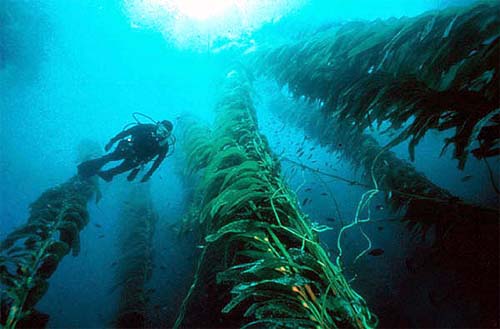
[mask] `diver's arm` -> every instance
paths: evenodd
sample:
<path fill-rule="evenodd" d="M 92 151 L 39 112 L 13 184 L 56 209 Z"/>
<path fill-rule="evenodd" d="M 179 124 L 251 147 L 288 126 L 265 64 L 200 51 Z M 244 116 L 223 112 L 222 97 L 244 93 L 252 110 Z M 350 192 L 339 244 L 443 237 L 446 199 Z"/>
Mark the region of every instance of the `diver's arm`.
<path fill-rule="evenodd" d="M 119 140 L 123 138 L 132 134 L 139 126 L 135 126 L 128 129 L 122 131 L 112 138 L 108 143 L 105 147 L 105 151 L 109 151 L 113 145 L 115 143 Z"/>
<path fill-rule="evenodd" d="M 158 156 L 155 160 L 153 164 L 149 170 L 144 176 L 141 180 L 141 182 L 145 182 L 149 180 L 149 179 L 157 168 L 159 167 L 161 163 L 165 158 L 168 151 L 168 143 L 160 152 Z"/>

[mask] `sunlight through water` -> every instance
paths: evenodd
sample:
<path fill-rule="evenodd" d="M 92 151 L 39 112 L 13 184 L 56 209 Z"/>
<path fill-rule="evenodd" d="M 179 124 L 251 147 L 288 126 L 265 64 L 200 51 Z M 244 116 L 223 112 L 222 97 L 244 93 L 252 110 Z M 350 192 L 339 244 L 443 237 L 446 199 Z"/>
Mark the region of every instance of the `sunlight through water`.
<path fill-rule="evenodd" d="M 253 31 L 268 22 L 275 22 L 285 15 L 302 7 L 306 1 L 302 0 L 174 0 L 123 0 L 131 21 L 131 26 L 138 29 L 143 28 L 159 29 L 169 42 L 174 42 L 177 47 L 193 49 L 200 51 L 206 50 L 214 40 L 221 39 L 234 40 Z"/>

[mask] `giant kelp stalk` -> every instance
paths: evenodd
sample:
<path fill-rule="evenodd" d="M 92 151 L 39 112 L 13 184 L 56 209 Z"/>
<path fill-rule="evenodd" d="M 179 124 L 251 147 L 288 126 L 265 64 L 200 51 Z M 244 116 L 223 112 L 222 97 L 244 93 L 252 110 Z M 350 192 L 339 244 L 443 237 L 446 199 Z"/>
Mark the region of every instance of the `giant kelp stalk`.
<path fill-rule="evenodd" d="M 275 78 L 280 84 L 285 85 L 297 96 L 305 95 L 309 100 L 321 102 L 326 117 L 335 116 L 340 123 L 347 124 L 356 123 L 351 128 L 361 132 L 376 123 L 389 122 L 392 130 L 402 129 L 392 142 L 392 146 L 408 139 L 410 156 L 414 158 L 414 148 L 429 129 L 445 130 L 455 128 L 455 135 L 445 140 L 445 147 L 451 144 L 455 146 L 454 155 L 459 161 L 459 168 L 463 168 L 469 152 L 479 159 L 500 154 L 498 145 L 500 116 L 498 87 L 499 83 L 499 66 L 500 16 L 497 9 L 498 1 L 484 1 L 470 8 L 452 9 L 425 14 L 414 18 L 393 19 L 384 21 L 346 23 L 323 29 L 303 40 L 280 46 L 265 47 L 254 57 L 261 72 Z"/>
<path fill-rule="evenodd" d="M 373 181 L 376 181 L 378 190 L 385 193 L 386 201 L 394 211 L 404 210 L 402 220 L 406 222 L 409 229 L 421 234 L 424 239 L 429 229 L 434 228 L 436 241 L 440 242 L 443 237 L 448 234 L 451 227 L 474 221 L 478 225 L 495 226 L 499 215 L 498 210 L 486 208 L 467 203 L 451 193 L 431 182 L 424 174 L 419 172 L 408 162 L 400 159 L 389 149 L 380 145 L 377 140 L 368 134 L 352 128 L 354 123 L 339 122 L 336 117 L 326 117 L 319 103 L 311 104 L 304 100 L 293 100 L 281 94 L 277 87 L 271 99 L 270 108 L 284 121 L 300 128 L 309 136 L 333 152 L 340 152 L 355 168 L 363 171 L 363 175 L 367 187 L 373 187 Z"/>
<path fill-rule="evenodd" d="M 65 183 L 45 191 L 30 207 L 30 215 L 27 223 L 9 234 L 0 247 L 2 253 L 0 260 L 0 277 L 4 290 L 2 294 L 2 324 L 5 328 L 26 327 L 44 327 L 49 317 L 41 314 L 34 309 L 37 302 L 41 299 L 48 289 L 48 280 L 57 268 L 60 261 L 71 250 L 75 257 L 80 251 L 79 234 L 88 222 L 87 203 L 96 189 L 97 183 L 95 179 L 89 179 L 85 180 L 75 176 Z"/>
<path fill-rule="evenodd" d="M 317 232 L 327 228 L 313 224 L 298 208 L 296 200 L 281 178 L 279 164 L 271 154 L 266 139 L 258 133 L 257 123 L 250 93 L 251 85 L 242 71 L 234 70 L 227 74 L 221 98 L 218 103 L 215 127 L 208 139 L 205 133 L 197 133 L 200 139 L 193 138 L 187 146 L 189 162 L 193 168 L 203 169 L 197 191 L 200 195 L 197 214 L 198 224 L 202 229 L 205 243 L 201 256 L 196 277 L 189 295 L 196 303 L 191 303 L 186 299 L 175 326 L 193 326 L 200 325 L 193 314 L 202 319 L 204 326 L 242 326 L 246 328 L 278 327 L 325 328 L 367 328 L 375 326 L 375 319 L 366 306 L 363 298 L 351 289 L 339 269 L 331 263 L 324 248 L 319 244 Z M 208 316 L 200 316 L 194 308 L 202 304 Z"/>
<path fill-rule="evenodd" d="M 87 209 L 87 203 L 93 194 L 100 196 L 96 178 L 82 179 L 78 176 L 74 176 L 66 182 L 44 192 L 35 202 L 30 205 L 30 214 L 27 223 L 10 233 L 0 245 L 0 281 L 2 286 L 0 322 L 4 328 L 27 327 L 44 327 L 48 321 L 48 315 L 38 312 L 34 308 L 37 303 L 44 295 L 48 288 L 48 280 L 55 271 L 63 257 L 71 251 L 74 256 L 78 255 L 80 249 L 79 236 L 80 232 L 89 221 Z M 96 154 L 99 147 L 91 141 L 85 141 L 80 144 L 78 150 L 79 160 L 83 161 Z"/>
<path fill-rule="evenodd" d="M 116 328 L 143 328 L 147 326 L 147 305 L 150 291 L 145 286 L 151 277 L 153 260 L 153 237 L 157 220 L 157 215 L 153 208 L 149 185 L 133 185 L 131 192 L 123 206 L 120 224 L 119 242 L 122 254 L 119 258 L 117 268 L 117 283 L 115 287 L 121 287 L 119 310 L 115 323 Z"/>

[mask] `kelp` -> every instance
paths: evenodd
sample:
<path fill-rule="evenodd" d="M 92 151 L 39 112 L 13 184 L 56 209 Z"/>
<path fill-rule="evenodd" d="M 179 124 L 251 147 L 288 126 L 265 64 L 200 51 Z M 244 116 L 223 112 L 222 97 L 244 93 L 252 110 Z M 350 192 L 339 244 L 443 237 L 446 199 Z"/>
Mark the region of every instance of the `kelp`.
<path fill-rule="evenodd" d="M 341 124 L 356 123 L 352 128 L 362 132 L 374 124 L 390 123 L 392 131 L 401 129 L 398 136 L 393 139 L 392 146 L 409 139 L 409 155 L 414 158 L 414 148 L 429 129 L 445 130 L 455 128 L 455 134 L 444 141 L 444 148 L 454 144 L 454 156 L 458 161 L 459 169 L 464 167 L 467 156 L 471 153 L 479 159 L 500 154 L 498 143 L 500 135 L 499 92 L 499 68 L 500 16 L 497 9 L 498 1 L 484 1 L 467 8 L 455 8 L 424 14 L 418 17 L 337 24 L 309 36 L 305 39 L 282 45 L 263 46 L 250 60 L 258 71 L 274 78 L 282 85 L 286 85 L 296 97 L 305 96 L 308 100 L 321 102 L 326 116 L 335 116 Z"/>
<path fill-rule="evenodd" d="M 144 328 L 148 324 L 147 307 L 150 291 L 146 286 L 151 277 L 153 266 L 153 237 L 157 220 L 157 215 L 153 208 L 149 185 L 133 185 L 121 211 L 119 240 L 121 254 L 118 259 L 117 270 L 114 289 L 119 288 L 121 289 L 118 313 L 114 324 L 116 328 Z"/>
<path fill-rule="evenodd" d="M 199 326 L 198 317 L 203 318 L 203 325 L 254 328 L 302 327 L 307 328 L 370 328 L 376 326 L 376 318 L 368 309 L 362 297 L 352 290 L 342 275 L 341 269 L 332 264 L 326 252 L 319 243 L 317 234 L 309 220 L 299 209 L 296 198 L 285 185 L 280 175 L 279 162 L 272 155 L 266 140 L 258 131 L 255 111 L 252 104 L 251 85 L 243 72 L 236 69 L 227 74 L 216 109 L 218 114 L 208 144 L 210 148 L 209 155 L 200 157 L 193 150 L 200 150 L 199 145 L 185 143 L 188 164 L 199 170 L 201 178 L 197 187 L 198 199 L 193 224 L 200 228 L 203 236 L 203 248 L 194 282 L 183 304 L 175 326 Z M 198 305 L 202 305 L 207 315 L 200 316 L 194 309 Z M 211 159 L 200 163 L 195 159 Z M 196 303 L 189 302 L 196 297 Z"/>
<path fill-rule="evenodd" d="M 463 222 L 465 217 L 469 218 L 469 222 L 482 217 L 481 224 L 490 225 L 498 215 L 498 210 L 486 208 L 465 202 L 445 189 L 433 183 L 422 173 L 417 171 L 412 164 L 399 158 L 387 147 L 383 147 L 370 135 L 352 128 L 353 124 L 340 121 L 335 117 L 326 117 L 319 104 L 311 104 L 304 100 L 293 100 L 281 94 L 277 85 L 269 108 L 285 122 L 304 130 L 305 134 L 316 140 L 319 144 L 325 147 L 331 152 L 338 152 L 357 169 L 361 170 L 367 187 L 373 187 L 373 178 L 377 183 L 377 188 L 384 193 L 386 202 L 394 212 L 403 212 L 402 221 L 406 222 L 409 229 L 425 238 L 428 231 L 433 227 L 435 234 L 435 242 L 441 241 L 450 227 Z"/>
<path fill-rule="evenodd" d="M 45 191 L 30 207 L 30 214 L 27 223 L 10 233 L 0 245 L 0 280 L 5 290 L 2 294 L 2 311 L 1 322 L 4 328 L 26 327 L 44 327 L 48 321 L 48 316 L 37 312 L 34 308 L 37 303 L 44 295 L 48 288 L 48 280 L 56 270 L 62 258 L 71 251 L 74 256 L 78 255 L 80 249 L 79 234 L 89 221 L 86 205 L 88 201 L 97 190 L 97 179 L 85 179 L 75 176 L 65 183 Z"/>

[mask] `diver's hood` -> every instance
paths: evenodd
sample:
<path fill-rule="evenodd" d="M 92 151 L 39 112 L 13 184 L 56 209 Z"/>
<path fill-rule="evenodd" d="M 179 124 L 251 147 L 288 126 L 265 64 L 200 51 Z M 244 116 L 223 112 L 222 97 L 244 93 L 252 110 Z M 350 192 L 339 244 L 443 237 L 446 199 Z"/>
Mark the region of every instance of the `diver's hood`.
<path fill-rule="evenodd" d="M 168 138 L 170 137 L 171 133 L 163 124 L 159 124 L 157 125 L 156 134 L 157 138 L 161 147 L 167 144 L 168 142 Z"/>

